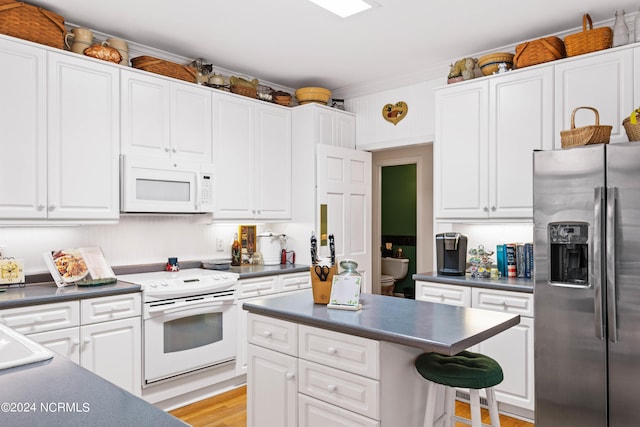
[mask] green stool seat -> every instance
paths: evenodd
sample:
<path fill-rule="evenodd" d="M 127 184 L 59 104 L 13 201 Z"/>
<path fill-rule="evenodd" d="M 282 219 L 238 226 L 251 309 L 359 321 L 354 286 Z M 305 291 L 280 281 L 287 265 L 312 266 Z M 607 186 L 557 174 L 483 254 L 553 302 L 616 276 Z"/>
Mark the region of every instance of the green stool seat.
<path fill-rule="evenodd" d="M 503 372 L 499 364 L 494 360 L 487 356 L 467 351 L 464 351 L 453 356 L 449 356 L 436 353 L 423 353 L 415 360 L 415 367 L 422 377 L 430 381 L 450 387 L 457 387 L 475 389 L 480 389 L 492 387 L 502 382 L 503 378 Z"/>

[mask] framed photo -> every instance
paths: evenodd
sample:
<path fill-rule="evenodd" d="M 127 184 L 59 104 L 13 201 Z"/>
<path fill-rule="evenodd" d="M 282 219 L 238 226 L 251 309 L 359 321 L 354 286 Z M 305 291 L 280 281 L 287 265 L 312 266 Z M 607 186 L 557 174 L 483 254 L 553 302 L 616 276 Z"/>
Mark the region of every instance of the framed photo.
<path fill-rule="evenodd" d="M 256 225 L 239 225 L 238 236 L 240 241 L 241 247 L 241 252 L 250 256 L 256 251 Z"/>

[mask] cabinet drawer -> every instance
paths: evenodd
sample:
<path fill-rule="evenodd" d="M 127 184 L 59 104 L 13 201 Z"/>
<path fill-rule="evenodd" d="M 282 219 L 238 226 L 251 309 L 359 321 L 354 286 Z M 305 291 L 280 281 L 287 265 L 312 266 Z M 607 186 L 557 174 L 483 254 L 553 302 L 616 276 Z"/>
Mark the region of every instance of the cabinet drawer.
<path fill-rule="evenodd" d="M 467 307 L 471 307 L 471 288 L 463 286 L 450 285 L 430 282 L 416 281 L 416 300 L 447 304 L 451 305 Z"/>
<path fill-rule="evenodd" d="M 299 337 L 299 358 L 308 360 L 360 375 L 375 379 L 380 379 L 379 366 L 379 343 L 373 340 L 312 327 L 300 324 L 298 331 Z"/>
<path fill-rule="evenodd" d="M 380 397 L 379 381 L 339 370 L 323 365 L 299 359 L 298 366 L 298 391 L 307 395 L 374 419 L 379 419 Z"/>
<path fill-rule="evenodd" d="M 472 297 L 472 307 L 521 315 L 524 316 L 533 317 L 533 294 L 479 288 L 473 288 Z"/>
<path fill-rule="evenodd" d="M 125 294 L 105 297 L 93 298 L 81 300 L 81 323 L 84 325 L 137 316 L 141 316 L 141 297 L 140 293 Z"/>
<path fill-rule="evenodd" d="M 239 298 L 243 298 L 259 296 L 271 294 L 277 292 L 278 275 L 270 276 L 238 280 Z"/>
<path fill-rule="evenodd" d="M 263 347 L 294 356 L 297 356 L 297 325 L 293 323 L 268 317 L 248 313 L 247 322 L 247 342 Z"/>
<path fill-rule="evenodd" d="M 30 306 L 0 310 L 0 322 L 10 327 L 23 334 L 28 334 L 78 326 L 80 315 L 79 304 L 76 300 L 58 303 Z"/>
<path fill-rule="evenodd" d="M 303 273 L 297 273 L 291 274 L 281 275 L 282 282 L 281 283 L 281 287 L 282 291 L 289 291 L 303 289 L 311 287 L 311 278 L 309 272 L 305 272 Z"/>
<path fill-rule="evenodd" d="M 379 422 L 316 399 L 310 397 L 303 394 L 298 394 L 298 400 L 299 420 L 298 425 L 301 427 L 325 427 L 329 426 L 338 427 L 380 427 Z"/>

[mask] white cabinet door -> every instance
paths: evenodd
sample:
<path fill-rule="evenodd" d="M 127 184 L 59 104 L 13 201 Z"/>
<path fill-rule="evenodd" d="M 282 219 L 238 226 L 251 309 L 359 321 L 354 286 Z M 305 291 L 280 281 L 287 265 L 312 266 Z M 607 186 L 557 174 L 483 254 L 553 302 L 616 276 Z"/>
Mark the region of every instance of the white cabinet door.
<path fill-rule="evenodd" d="M 86 368 L 126 390 L 138 396 L 141 394 L 141 319 L 137 317 L 94 324 L 80 327 L 81 349 L 81 365 Z"/>
<path fill-rule="evenodd" d="M 249 344 L 248 349 L 249 367 L 247 377 L 247 427 L 292 427 L 297 426 L 297 361 L 295 357 Z"/>
<path fill-rule="evenodd" d="M 534 335 L 533 319 L 528 317 L 521 317 L 521 323 L 480 343 L 476 351 L 493 358 L 499 363 L 503 370 L 504 380 L 494 387 L 498 401 L 530 410 L 534 409 L 533 357 Z"/>
<path fill-rule="evenodd" d="M 222 94 L 214 94 L 214 140 L 213 144 L 215 172 L 214 218 L 223 219 L 289 219 L 291 215 L 291 112 L 284 107 L 274 106 L 232 95 Z"/>
<path fill-rule="evenodd" d="M 254 109 L 251 101 L 222 94 L 213 94 L 214 122 L 213 155 L 215 168 L 214 195 L 214 218 L 223 219 L 252 219 L 254 215 L 253 171 L 255 167 L 253 154 L 254 126 Z"/>
<path fill-rule="evenodd" d="M 119 77 L 117 67 L 84 58 L 48 51 L 48 197 L 48 219 L 104 219 L 117 220 L 119 216 Z"/>
<path fill-rule="evenodd" d="M 170 87 L 171 115 L 171 154 L 172 158 L 210 163 L 212 150 L 212 91 L 197 85 L 183 83 L 171 82 Z"/>
<path fill-rule="evenodd" d="M 488 130 L 488 84 L 485 79 L 477 82 L 461 83 L 436 92 L 436 119 L 435 126 L 436 140 L 434 146 L 434 209 L 436 218 L 486 218 L 488 214 Z"/>
<path fill-rule="evenodd" d="M 369 252 L 371 245 L 371 153 L 367 152 L 319 144 L 316 148 L 317 152 L 317 189 L 316 212 L 320 212 L 320 205 L 327 204 L 327 232 L 335 235 L 336 253 L 337 259 L 354 259 L 358 264 L 358 271 L 363 277 L 363 292 L 371 292 L 372 287 L 371 272 L 371 256 Z M 321 230 L 319 217 L 316 222 L 316 230 Z"/>
<path fill-rule="evenodd" d="M 380 427 L 380 422 L 375 420 L 324 402 L 304 395 L 300 393 L 298 396 L 299 416 L 299 427 L 325 427 L 329 426 L 336 427 Z"/>
<path fill-rule="evenodd" d="M 211 163 L 212 145 L 212 95 L 209 89 L 197 85 L 175 82 L 165 78 L 147 75 L 136 71 L 122 70 L 121 101 L 122 131 L 122 150 L 124 154 L 170 157 L 176 159 Z"/>
<path fill-rule="evenodd" d="M 320 106 L 314 106 L 315 110 L 316 139 L 318 144 L 330 145 L 345 148 L 355 149 L 356 135 L 356 129 L 355 116 L 340 110 L 335 110 Z"/>
<path fill-rule="evenodd" d="M 121 149 L 123 154 L 162 156 L 167 156 L 171 146 L 169 113 L 170 115 L 169 82 L 165 79 L 151 76 L 138 72 L 121 70 Z"/>
<path fill-rule="evenodd" d="M 490 121 L 489 128 L 489 217 L 522 217 L 531 218 L 533 214 L 533 199 L 532 166 L 533 150 L 553 149 L 553 71 L 549 66 L 491 79 L 489 86 Z"/>
<path fill-rule="evenodd" d="M 463 286 L 459 286 L 440 283 L 416 281 L 416 285 L 415 299 L 419 301 L 424 301 L 444 304 L 465 307 L 471 307 L 471 288 Z"/>
<path fill-rule="evenodd" d="M 0 188 L 0 218 L 19 218 L 42 219 L 46 218 L 47 193 L 46 160 L 47 152 L 46 115 L 46 52 L 42 49 L 11 41 L 0 39 L 0 64 L 4 64 L 0 69 L 0 127 L 3 165 L 0 169 L 0 180 L 3 184 Z"/>
<path fill-rule="evenodd" d="M 595 107 L 598 111 L 600 125 L 612 125 L 611 142 L 624 142 L 628 141 L 626 134 L 621 123 L 637 106 L 634 102 L 633 95 L 634 85 L 633 50 L 625 49 L 560 63 L 555 66 L 555 148 L 561 148 L 560 131 L 571 129 L 571 117 L 573 109 L 583 106 Z M 593 112 L 589 110 L 579 110 L 575 117 L 575 126 L 580 127 L 595 124 L 595 117 Z"/>
<path fill-rule="evenodd" d="M 267 104 L 255 106 L 256 132 L 256 139 L 253 151 L 255 158 L 255 174 L 254 183 L 257 187 L 255 193 L 256 218 L 279 219 L 287 219 L 291 217 L 291 164 L 292 160 L 291 147 L 291 115 L 288 110 Z"/>
<path fill-rule="evenodd" d="M 31 334 L 27 336 L 30 338 L 62 356 L 78 364 L 80 363 L 80 336 L 79 327 L 74 327 L 72 328 L 63 329 Z"/>

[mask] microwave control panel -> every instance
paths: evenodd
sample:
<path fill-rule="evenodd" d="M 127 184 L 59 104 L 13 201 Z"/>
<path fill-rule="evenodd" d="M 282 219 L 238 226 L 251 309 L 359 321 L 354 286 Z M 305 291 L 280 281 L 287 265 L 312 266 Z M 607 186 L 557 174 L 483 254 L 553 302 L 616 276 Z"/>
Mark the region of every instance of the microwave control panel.
<path fill-rule="evenodd" d="M 211 191 L 212 187 L 212 173 L 202 173 L 201 176 L 200 189 L 201 195 L 200 193 L 201 202 L 202 206 L 210 206 L 212 203 Z"/>

